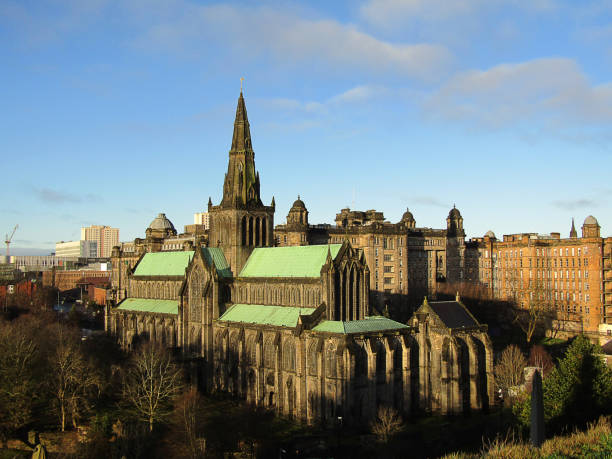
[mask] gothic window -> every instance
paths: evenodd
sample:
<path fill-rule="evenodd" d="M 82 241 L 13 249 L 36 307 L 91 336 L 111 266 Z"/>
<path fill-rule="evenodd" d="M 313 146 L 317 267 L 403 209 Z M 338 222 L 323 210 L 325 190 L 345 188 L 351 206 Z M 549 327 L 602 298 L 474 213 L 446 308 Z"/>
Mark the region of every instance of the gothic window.
<path fill-rule="evenodd" d="M 385 348 L 382 342 L 379 342 L 377 347 L 376 356 L 376 366 L 377 382 L 385 382 L 386 378 L 386 355 Z"/>
<path fill-rule="evenodd" d="M 326 377 L 336 377 L 336 347 L 334 343 L 329 343 L 325 351 L 325 355 Z"/>
<path fill-rule="evenodd" d="M 204 277 L 204 273 L 202 269 L 199 265 L 196 265 L 192 271 L 189 287 L 189 305 L 190 315 L 189 320 L 193 322 L 200 322 L 201 320 L 204 301 L 203 297 Z"/>
<path fill-rule="evenodd" d="M 271 339 L 268 339 L 264 345 L 264 367 L 269 368 L 274 368 L 275 366 L 276 350 L 274 345 Z"/>
<path fill-rule="evenodd" d="M 223 361 L 225 356 L 224 357 L 223 348 L 223 341 L 222 332 L 218 332 L 216 336 L 214 349 L 215 359 L 219 361 Z"/>
<path fill-rule="evenodd" d="M 292 339 L 290 338 L 285 341 L 283 348 L 283 369 L 287 371 L 295 371 L 296 357 L 296 352 L 295 345 Z"/>
<path fill-rule="evenodd" d="M 228 352 L 228 360 L 231 367 L 236 366 L 239 360 L 239 344 L 238 333 L 236 332 L 231 335 L 230 342 Z"/>
<path fill-rule="evenodd" d="M 255 340 L 255 336 L 251 336 L 248 338 L 247 345 L 247 358 L 248 364 L 252 365 L 256 365 L 257 363 L 256 352 L 257 348 Z"/>
<path fill-rule="evenodd" d="M 314 341 L 309 344 L 307 355 L 307 370 L 309 375 L 316 376 L 318 373 L 318 360 L 319 358 L 317 350 L 317 343 L 318 342 Z"/>

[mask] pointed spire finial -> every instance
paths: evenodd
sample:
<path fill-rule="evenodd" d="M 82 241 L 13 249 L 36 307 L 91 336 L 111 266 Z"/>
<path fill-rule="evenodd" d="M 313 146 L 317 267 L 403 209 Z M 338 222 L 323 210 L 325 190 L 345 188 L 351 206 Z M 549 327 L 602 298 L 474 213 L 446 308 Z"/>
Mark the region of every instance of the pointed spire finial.
<path fill-rule="evenodd" d="M 298 200 L 300 200 L 300 195 L 298 193 Z"/>
<path fill-rule="evenodd" d="M 574 217 L 572 217 L 572 224 L 570 232 L 570 238 L 577 238 L 577 232 L 575 228 Z"/>
<path fill-rule="evenodd" d="M 246 78 L 242 77 L 240 79 L 240 91 L 242 94 L 243 90 L 243 83 L 245 79 Z"/>

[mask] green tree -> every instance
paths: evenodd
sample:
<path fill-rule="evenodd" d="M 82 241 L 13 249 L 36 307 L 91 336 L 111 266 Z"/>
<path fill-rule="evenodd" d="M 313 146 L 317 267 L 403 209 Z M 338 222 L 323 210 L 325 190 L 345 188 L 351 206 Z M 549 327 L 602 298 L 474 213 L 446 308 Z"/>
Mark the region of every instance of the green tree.
<path fill-rule="evenodd" d="M 599 347 L 593 344 L 585 337 L 580 335 L 573 342 L 567 350 L 565 355 L 559 362 L 558 366 L 552 370 L 543 383 L 544 409 L 545 420 L 554 431 L 566 427 L 583 426 L 586 422 L 591 421 L 601 414 L 612 410 L 612 370 L 606 366 L 601 357 Z M 528 425 L 530 421 L 530 397 L 528 396 L 514 406 L 515 413 L 523 424 Z"/>

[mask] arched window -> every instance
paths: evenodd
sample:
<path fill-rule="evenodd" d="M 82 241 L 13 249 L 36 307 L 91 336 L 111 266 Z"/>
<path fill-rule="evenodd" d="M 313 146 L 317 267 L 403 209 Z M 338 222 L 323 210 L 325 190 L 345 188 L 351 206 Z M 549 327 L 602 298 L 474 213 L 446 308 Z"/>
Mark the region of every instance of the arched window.
<path fill-rule="evenodd" d="M 247 245 L 247 220 L 246 216 L 243 216 L 241 220 L 241 235 L 242 245 L 245 246 Z"/>
<path fill-rule="evenodd" d="M 235 332 L 231 335 L 230 339 L 228 351 L 228 361 L 230 364 L 230 366 L 236 366 L 239 360 L 239 343 L 238 334 L 239 333 Z"/>
<path fill-rule="evenodd" d="M 331 378 L 336 377 L 336 347 L 334 343 L 329 343 L 325 350 L 326 376 Z"/>
<path fill-rule="evenodd" d="M 247 341 L 247 350 L 246 348 L 247 356 L 247 363 L 251 365 L 257 365 L 257 348 L 255 340 L 255 336 L 250 336 Z"/>
<path fill-rule="evenodd" d="M 309 346 L 307 353 L 307 368 L 308 374 L 314 376 L 318 375 L 318 367 L 319 355 L 317 351 L 317 341 L 312 341 Z"/>
<path fill-rule="evenodd" d="M 292 339 L 290 338 L 285 340 L 282 351 L 283 365 L 283 369 L 287 371 L 295 371 L 296 359 L 296 352 L 295 345 Z"/>
<path fill-rule="evenodd" d="M 269 368 L 275 368 L 276 352 L 275 346 L 270 338 L 264 343 L 264 367 Z"/>
<path fill-rule="evenodd" d="M 261 237 L 262 241 L 261 245 L 264 246 L 268 246 L 267 239 L 267 220 L 268 219 L 264 218 L 262 220 L 262 232 Z"/>
<path fill-rule="evenodd" d="M 376 366 L 377 382 L 385 382 L 386 378 L 386 353 L 385 348 L 382 342 L 379 342 L 377 347 L 376 356 Z"/>
<path fill-rule="evenodd" d="M 204 273 L 202 269 L 199 265 L 196 265 L 191 273 L 189 285 L 189 312 L 190 310 L 189 320 L 193 322 L 200 322 L 203 306 L 203 295 Z"/>

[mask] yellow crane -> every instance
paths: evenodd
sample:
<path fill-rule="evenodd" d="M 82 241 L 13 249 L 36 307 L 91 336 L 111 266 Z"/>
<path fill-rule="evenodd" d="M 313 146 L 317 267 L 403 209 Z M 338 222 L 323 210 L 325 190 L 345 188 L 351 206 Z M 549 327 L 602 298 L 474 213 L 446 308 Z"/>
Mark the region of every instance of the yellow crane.
<path fill-rule="evenodd" d="M 8 257 L 10 256 L 10 252 L 9 247 L 12 239 L 19 225 L 17 223 L 14 228 L 10 236 L 10 238 L 8 234 L 5 235 L 6 251 L 6 256 Z"/>

